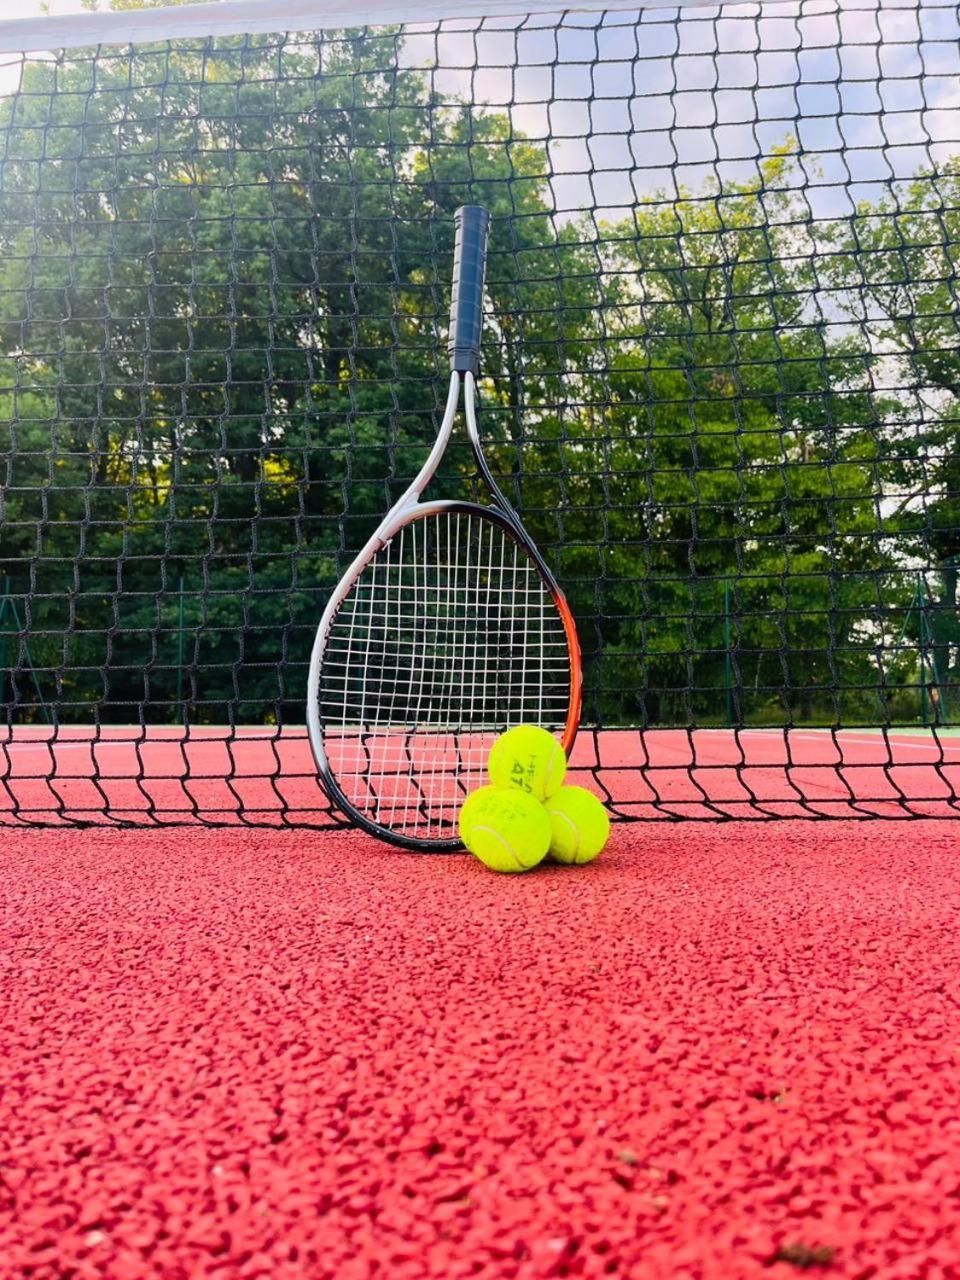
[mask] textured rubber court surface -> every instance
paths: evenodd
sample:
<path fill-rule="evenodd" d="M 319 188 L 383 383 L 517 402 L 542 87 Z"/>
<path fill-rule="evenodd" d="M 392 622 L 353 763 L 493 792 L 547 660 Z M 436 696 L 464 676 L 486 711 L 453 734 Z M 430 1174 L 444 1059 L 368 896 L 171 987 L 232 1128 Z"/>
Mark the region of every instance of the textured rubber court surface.
<path fill-rule="evenodd" d="M 217 831 L 8 831 L 0 848 L 0 1276 L 6 1277 L 276 1277 L 681 1277 L 951 1277 L 960 1268 L 960 826 L 923 820 L 903 823 L 661 824 L 615 829 L 611 851 L 595 866 L 499 879 L 469 860 L 404 857 L 354 833 Z"/>

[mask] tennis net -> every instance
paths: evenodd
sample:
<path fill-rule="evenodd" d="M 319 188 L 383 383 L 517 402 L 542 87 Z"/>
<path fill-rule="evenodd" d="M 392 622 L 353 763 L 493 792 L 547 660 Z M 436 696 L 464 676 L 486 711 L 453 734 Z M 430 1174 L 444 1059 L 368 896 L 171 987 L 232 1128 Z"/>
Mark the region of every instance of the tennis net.
<path fill-rule="evenodd" d="M 573 604 L 585 654 L 584 722 L 574 767 L 597 781 L 618 817 L 896 816 L 955 811 L 960 784 L 957 577 L 960 566 L 960 24 L 957 4 L 843 0 L 545 11 L 474 18 L 455 4 L 428 20 L 350 29 L 334 6 L 294 4 L 300 30 L 273 33 L 269 13 L 240 2 L 0 25 L 0 822 L 330 823 L 303 731 L 307 661 L 316 621 L 339 574 L 416 471 L 435 435 L 446 394 L 445 332 L 455 207 L 480 202 L 493 210 L 481 395 L 482 429 L 492 466 Z M 468 496 L 472 471 L 466 446 L 447 452 L 436 492 Z"/>

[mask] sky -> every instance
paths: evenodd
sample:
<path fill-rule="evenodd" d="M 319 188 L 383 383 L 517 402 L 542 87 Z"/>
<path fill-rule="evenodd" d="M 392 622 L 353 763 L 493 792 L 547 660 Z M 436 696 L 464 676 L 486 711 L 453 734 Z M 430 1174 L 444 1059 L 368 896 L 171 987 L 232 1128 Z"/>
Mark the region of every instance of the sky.
<path fill-rule="evenodd" d="M 558 28 L 554 16 L 489 20 L 478 32 L 475 21 L 453 20 L 438 32 L 435 22 L 410 29 L 402 58 L 404 65 L 432 67 L 433 87 L 446 99 L 465 98 L 509 110 L 518 129 L 548 143 L 554 194 L 562 217 L 585 206 L 623 211 L 645 192 L 677 182 L 696 190 L 710 177 L 741 179 L 755 171 L 757 160 L 793 134 L 807 155 L 806 178 L 815 217 L 849 213 L 853 200 L 876 198 L 881 185 L 960 152 L 960 35 L 956 4 L 933 0 L 794 0 L 688 11 L 678 23 L 673 10 L 646 10 L 639 24 L 632 13 L 570 13 Z M 18 55 L 0 55 L 0 94 L 15 91 L 21 65 Z M 40 14 L 40 0 L 7 0 L 6 14 L 23 17 Z M 82 10 L 81 0 L 50 0 L 52 29 L 58 15 Z"/>
<path fill-rule="evenodd" d="M 23 18 L 39 16 L 43 11 L 40 0 L 6 0 L 4 16 L 8 18 Z M 78 13 L 83 11 L 83 5 L 81 0 L 49 0 L 48 11 L 53 17 L 71 13 Z"/>

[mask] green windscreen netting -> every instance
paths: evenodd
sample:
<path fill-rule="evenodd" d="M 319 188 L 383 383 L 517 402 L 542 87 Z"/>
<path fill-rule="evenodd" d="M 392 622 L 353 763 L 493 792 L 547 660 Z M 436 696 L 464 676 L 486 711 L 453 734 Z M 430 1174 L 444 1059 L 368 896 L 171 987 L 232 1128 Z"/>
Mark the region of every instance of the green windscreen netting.
<path fill-rule="evenodd" d="M 582 759 L 621 816 L 922 811 L 925 800 L 955 801 L 951 727 L 960 717 L 957 581 L 960 551 L 960 27 L 957 4 L 791 2 L 447 20 L 353 30 L 184 37 L 131 44 L 118 13 L 115 43 L 0 56 L 0 816 L 25 820 L 326 821 L 302 729 L 307 662 L 314 630 L 331 586 L 426 455 L 442 413 L 454 209 L 472 201 L 493 211 L 481 388 L 482 429 L 495 470 L 573 604 L 585 656 Z M 436 493 L 468 494 L 472 471 L 466 446 L 449 451 Z M 929 779 L 911 785 L 898 768 L 929 765 Z M 897 758 L 898 733 L 928 754 Z"/>

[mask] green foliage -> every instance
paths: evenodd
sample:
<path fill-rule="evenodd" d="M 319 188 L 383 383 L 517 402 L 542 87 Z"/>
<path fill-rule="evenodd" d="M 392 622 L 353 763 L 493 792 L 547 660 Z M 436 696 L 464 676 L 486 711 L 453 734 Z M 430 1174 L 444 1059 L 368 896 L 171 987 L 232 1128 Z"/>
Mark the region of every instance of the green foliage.
<path fill-rule="evenodd" d="M 21 94 L 0 102 L 6 158 L 0 200 L 0 447 L 5 467 L 0 566 L 25 617 L 40 685 L 70 719 L 176 719 L 179 681 L 194 721 L 301 719 L 311 631 L 339 571 L 410 477 L 432 441 L 445 393 L 443 347 L 453 209 L 468 199 L 493 210 L 482 412 L 492 461 L 575 604 L 587 659 L 587 717 L 604 722 L 720 723 L 730 696 L 740 721 L 874 721 L 889 714 L 894 689 L 917 679 L 916 570 L 958 555 L 956 256 L 960 174 L 924 175 L 843 223 L 811 224 L 789 140 L 752 182 L 650 199 L 619 224 L 554 218 L 545 148 L 523 137 L 506 114 L 439 106 L 423 76 L 397 58 L 398 35 L 367 42 L 329 38 L 320 74 L 315 47 L 226 38 L 206 48 L 154 46 L 97 59 L 29 66 Z M 943 670 L 956 652 L 956 574 L 930 585 Z M 471 468 L 464 449 L 448 457 L 438 492 L 468 493 Z"/>

